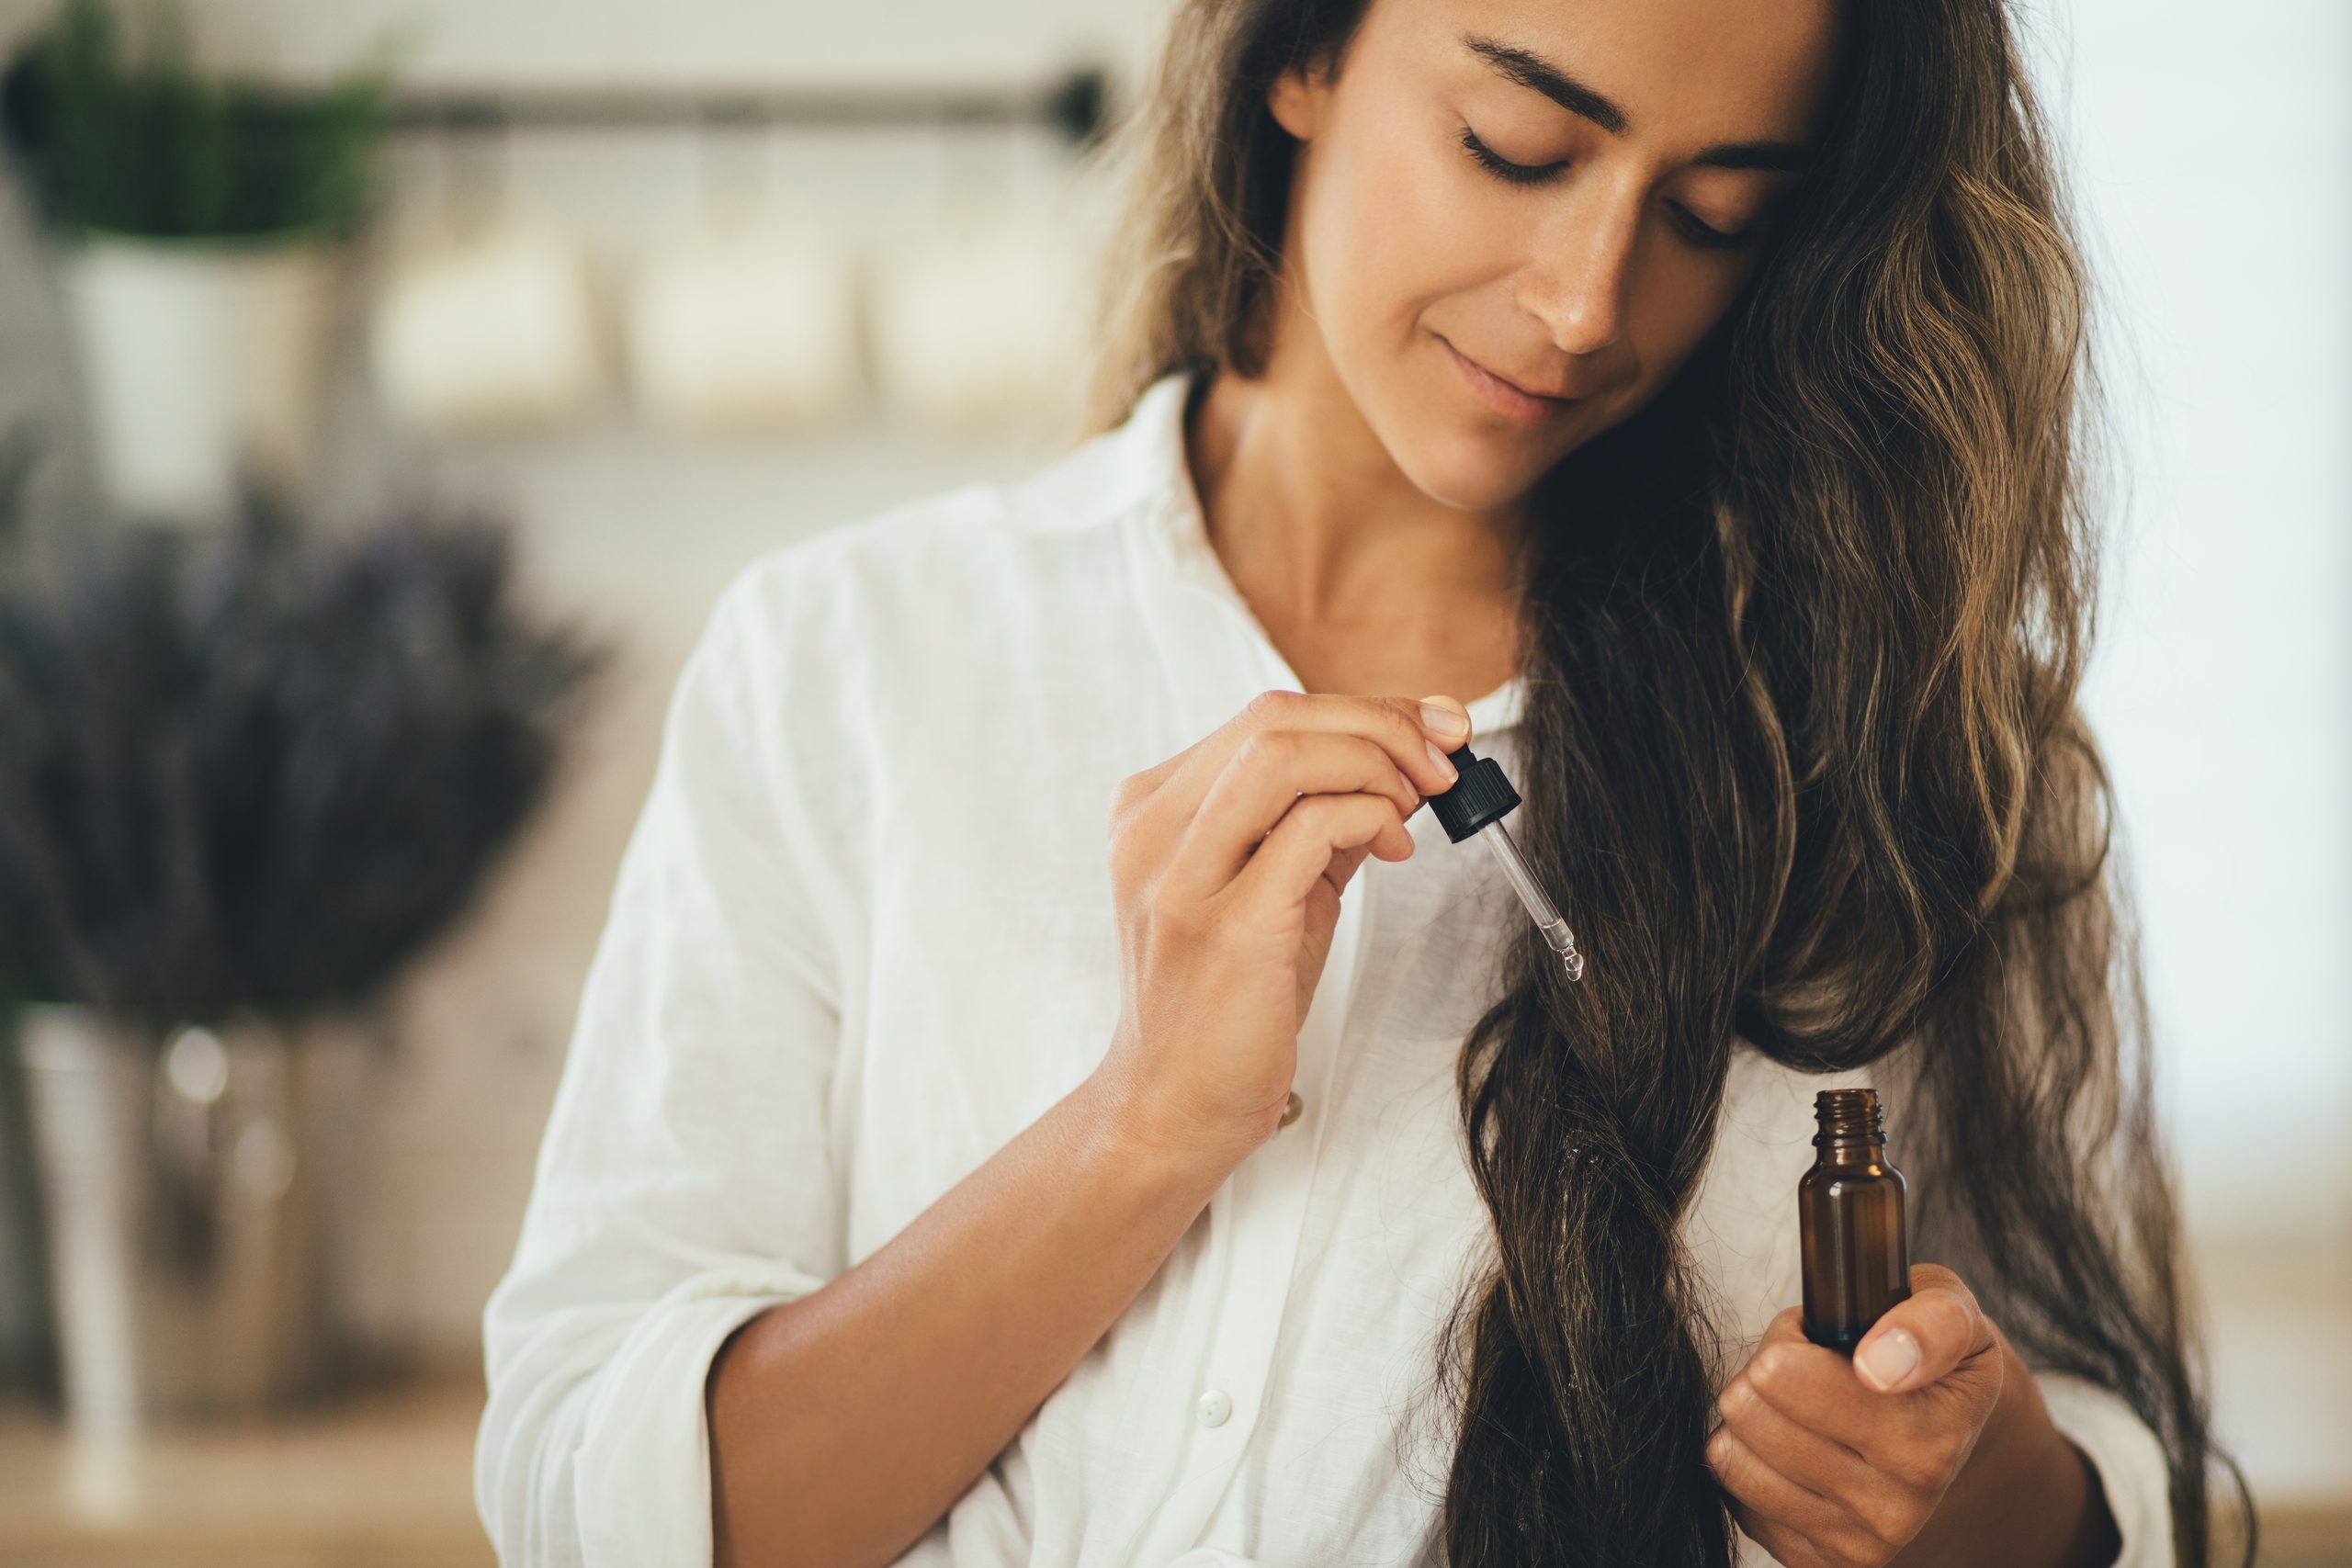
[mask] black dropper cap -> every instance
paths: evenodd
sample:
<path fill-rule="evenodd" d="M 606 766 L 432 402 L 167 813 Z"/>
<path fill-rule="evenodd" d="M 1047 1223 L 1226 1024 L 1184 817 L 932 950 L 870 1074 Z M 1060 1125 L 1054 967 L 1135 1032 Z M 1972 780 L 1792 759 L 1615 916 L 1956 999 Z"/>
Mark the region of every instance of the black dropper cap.
<path fill-rule="evenodd" d="M 1521 806 L 1522 801 L 1494 758 L 1476 758 L 1467 743 L 1446 754 L 1460 774 L 1453 787 L 1428 799 L 1431 809 L 1453 842 L 1459 842 Z"/>

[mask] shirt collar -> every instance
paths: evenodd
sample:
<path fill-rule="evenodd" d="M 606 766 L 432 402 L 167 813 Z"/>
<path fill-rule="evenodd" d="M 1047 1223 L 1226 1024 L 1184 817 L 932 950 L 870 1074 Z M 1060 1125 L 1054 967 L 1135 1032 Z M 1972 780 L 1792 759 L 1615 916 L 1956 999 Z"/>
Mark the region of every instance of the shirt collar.
<path fill-rule="evenodd" d="M 1162 623 L 1163 629 L 1184 639 L 1170 645 L 1171 670 L 1193 668 L 1194 635 L 1211 635 L 1221 623 L 1227 641 L 1238 640 L 1227 668 L 1250 693 L 1272 685 L 1303 692 L 1305 685 L 1280 653 L 1215 552 L 1185 451 L 1183 419 L 1198 373 L 1182 367 L 1166 372 L 1139 392 L 1125 420 L 1114 431 L 1121 474 L 1140 483 L 1128 499 L 1127 523 L 1139 588 L 1155 584 L 1216 608 L 1214 615 Z M 1506 683 L 1466 702 L 1476 748 L 1480 738 L 1517 727 L 1521 714 L 1525 678 L 1516 673 Z M 1235 704 L 1209 721 L 1210 728 L 1230 716 Z"/>

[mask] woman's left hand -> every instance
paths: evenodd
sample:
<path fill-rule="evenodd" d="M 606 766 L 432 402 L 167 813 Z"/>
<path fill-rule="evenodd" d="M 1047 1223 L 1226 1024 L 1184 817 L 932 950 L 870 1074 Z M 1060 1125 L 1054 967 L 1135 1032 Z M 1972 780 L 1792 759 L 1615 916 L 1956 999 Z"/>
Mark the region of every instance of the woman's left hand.
<path fill-rule="evenodd" d="M 2000 1402 L 2008 1356 L 1999 1332 L 1956 1274 L 1936 1264 L 1912 1269 L 1912 1294 L 1882 1315 L 1849 1358 L 1805 1339 L 1799 1307 L 1776 1314 L 1747 1364 L 1724 1387 L 1718 1404 L 1724 1419 L 1706 1447 L 1707 1459 L 1731 1499 L 1740 1527 L 1788 1568 L 1882 1568 L 1927 1528 Z"/>

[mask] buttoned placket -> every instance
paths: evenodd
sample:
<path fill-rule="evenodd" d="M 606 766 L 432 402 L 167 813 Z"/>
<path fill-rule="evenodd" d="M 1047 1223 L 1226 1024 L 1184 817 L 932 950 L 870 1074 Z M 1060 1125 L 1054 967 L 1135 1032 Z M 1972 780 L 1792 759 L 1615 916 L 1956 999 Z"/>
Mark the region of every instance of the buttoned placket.
<path fill-rule="evenodd" d="M 1207 1253 L 1199 1265 L 1217 1310 L 1187 1327 L 1186 1362 L 1196 1370 L 1182 1404 L 1144 1417 L 1183 1424 L 1168 1472 L 1114 1562 L 1163 1565 L 1195 1547 L 1261 1417 L 1279 1330 L 1322 1147 L 1347 1012 L 1356 991 L 1377 884 L 1368 859 L 1341 899 L 1329 952 L 1299 1033 L 1295 1087 L 1301 1113 L 1246 1157 L 1208 1201 Z M 1151 498 L 1132 562 L 1168 670 L 1187 745 L 1228 721 L 1253 694 L 1271 686 L 1305 690 L 1210 551 L 1188 487 Z"/>
<path fill-rule="evenodd" d="M 1342 902 L 1331 948 L 1299 1038 L 1296 1082 L 1306 1111 L 1295 1127 L 1279 1131 L 1245 1159 L 1209 1200 L 1213 1257 L 1205 1266 L 1218 1284 L 1195 1379 L 1194 1422 L 1174 1484 L 1128 1562 L 1163 1563 L 1194 1546 L 1238 1469 L 1243 1450 L 1262 1416 L 1277 1338 L 1329 1117 L 1315 1111 L 1330 1102 L 1348 1007 L 1358 980 L 1378 883 L 1360 875 Z"/>

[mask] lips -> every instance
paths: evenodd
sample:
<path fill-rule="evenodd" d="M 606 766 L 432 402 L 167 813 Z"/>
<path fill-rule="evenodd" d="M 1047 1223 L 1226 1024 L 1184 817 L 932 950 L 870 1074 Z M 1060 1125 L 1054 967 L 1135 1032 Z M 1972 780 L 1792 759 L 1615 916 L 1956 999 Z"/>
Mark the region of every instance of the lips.
<path fill-rule="evenodd" d="M 1441 334 L 1434 334 L 1445 346 L 1474 395 L 1491 411 L 1521 423 L 1539 423 L 1550 420 L 1577 405 L 1577 397 L 1535 392 L 1487 368 L 1482 363 L 1468 357 Z"/>
<path fill-rule="evenodd" d="M 1547 399 L 1557 401 L 1570 401 L 1585 394 L 1566 390 L 1548 390 L 1517 378 L 1506 376 L 1481 361 L 1471 362 L 1498 379 L 1528 396 Z"/>

